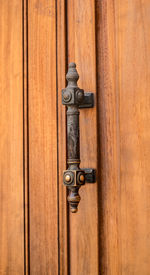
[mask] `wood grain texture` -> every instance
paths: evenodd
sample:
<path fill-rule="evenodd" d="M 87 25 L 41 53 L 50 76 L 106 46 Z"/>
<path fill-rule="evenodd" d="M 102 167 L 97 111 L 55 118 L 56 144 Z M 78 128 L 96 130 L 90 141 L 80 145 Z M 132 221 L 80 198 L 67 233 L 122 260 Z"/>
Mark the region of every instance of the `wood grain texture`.
<path fill-rule="evenodd" d="M 22 50 L 22 1 L 15 0 L 13 1 L 0 1 L 0 35 L 1 39 L 0 48 L 0 112 L 1 116 L 0 121 L 0 192 L 0 274 L 24 274 L 24 226 L 23 203 L 23 87 Z"/>
<path fill-rule="evenodd" d="M 97 189 L 97 183 L 93 184 L 86 184 L 80 191 L 81 201 L 79 205 L 79 211 L 75 214 L 70 214 L 69 218 L 70 224 L 69 230 L 70 250 L 70 274 L 74 275 L 89 274 L 99 274 L 98 267 L 98 212 Z M 68 1 L 67 13 L 68 23 L 68 62 L 74 62 L 77 64 L 77 68 L 80 78 L 78 83 L 80 88 L 82 88 L 86 91 L 92 91 L 96 94 L 96 63 L 95 40 L 95 2 L 91 0 L 82 1 L 78 0 Z M 80 110 L 80 141 L 81 163 L 81 168 L 96 168 L 97 164 L 97 131 L 96 106 L 92 109 Z M 95 97 L 95 105 L 96 103 L 96 95 Z"/>
<path fill-rule="evenodd" d="M 65 108 L 62 104 L 62 95 L 61 91 L 66 85 L 66 81 L 65 77 L 66 73 L 66 0 L 58 0 L 57 3 L 57 77 L 58 109 L 57 108 L 58 114 L 58 142 L 58 170 L 59 178 L 58 176 L 59 186 L 59 199 L 58 197 L 59 203 L 59 264 L 60 262 L 59 269 L 60 275 L 68 275 L 68 265 L 69 267 L 68 258 L 68 226 L 67 203 L 67 192 L 66 188 L 63 184 L 63 172 L 66 168 L 66 112 Z"/>
<path fill-rule="evenodd" d="M 48 1 L 47 0 L 41 1 L 32 0 L 28 2 L 28 38 L 29 44 L 28 49 L 29 83 L 29 196 L 30 218 L 30 270 L 31 274 L 58 274 L 58 242 L 57 238 L 58 234 L 57 217 L 57 130 L 56 99 L 56 17 L 55 2 L 54 0 Z"/>
<path fill-rule="evenodd" d="M 150 231 L 150 202 L 149 198 L 150 194 L 150 171 L 149 167 L 150 157 L 150 130 L 148 126 L 150 123 L 150 95 L 149 91 L 150 87 L 150 61 L 149 57 L 150 45 L 150 19 L 149 15 L 150 5 L 149 1 L 145 0 L 141 1 L 102 1 L 96 0 L 97 31 L 98 75 L 98 93 L 100 136 L 99 141 L 102 149 L 99 158 L 101 165 L 101 197 L 103 201 L 101 209 L 101 259 L 100 257 L 102 274 L 125 274 L 148 275 L 150 271 L 149 261 L 150 241 L 149 237 Z"/>
<path fill-rule="evenodd" d="M 28 275 L 30 270 L 29 263 L 29 158 L 28 160 L 29 154 L 28 155 L 29 149 L 29 141 L 28 136 L 29 132 L 28 125 L 28 5 L 27 0 L 23 0 L 23 52 L 23 91 L 24 89 L 23 98 L 24 103 L 23 110 L 23 115 L 24 123 L 23 127 L 24 127 L 23 131 L 24 135 L 23 139 L 24 147 L 24 235 L 25 243 L 24 241 L 25 265 L 25 272 L 24 270 L 25 275 Z"/>

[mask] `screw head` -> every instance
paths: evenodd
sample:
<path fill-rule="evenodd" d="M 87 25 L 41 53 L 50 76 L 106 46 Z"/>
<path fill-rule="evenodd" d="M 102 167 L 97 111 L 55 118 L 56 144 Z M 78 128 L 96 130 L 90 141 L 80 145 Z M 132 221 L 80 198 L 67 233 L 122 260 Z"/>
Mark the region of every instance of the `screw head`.
<path fill-rule="evenodd" d="M 77 176 L 77 184 L 80 185 L 84 185 L 85 181 L 85 176 L 83 171 L 80 171 Z"/>
<path fill-rule="evenodd" d="M 65 175 L 65 180 L 66 182 L 70 182 L 71 180 L 71 176 L 68 174 Z"/>
<path fill-rule="evenodd" d="M 77 90 L 76 95 L 78 102 L 82 102 L 84 97 L 84 91 L 82 89 L 78 89 L 80 90 Z"/>
<path fill-rule="evenodd" d="M 65 171 L 63 178 L 64 184 L 67 185 L 71 185 L 73 182 L 74 178 L 74 174 L 70 171 Z"/>
<path fill-rule="evenodd" d="M 63 98 L 65 102 L 69 102 L 71 100 L 72 96 L 70 92 L 69 91 L 65 91 L 63 94 Z"/>
<path fill-rule="evenodd" d="M 85 178 L 83 174 L 81 174 L 79 178 L 81 182 L 84 182 Z"/>

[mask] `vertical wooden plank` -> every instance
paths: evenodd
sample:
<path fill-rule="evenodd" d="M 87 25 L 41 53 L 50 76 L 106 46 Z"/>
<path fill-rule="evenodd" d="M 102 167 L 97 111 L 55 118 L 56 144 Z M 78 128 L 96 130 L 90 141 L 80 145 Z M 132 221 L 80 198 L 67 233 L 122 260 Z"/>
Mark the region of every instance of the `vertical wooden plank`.
<path fill-rule="evenodd" d="M 25 240 L 24 244 L 25 258 L 25 275 L 29 275 L 29 162 L 28 158 L 29 144 L 28 136 L 29 132 L 28 125 L 28 2 L 27 0 L 23 0 L 23 45 L 24 49 L 23 56 L 23 74 L 24 72 L 23 79 L 23 85 L 24 93 L 23 97 L 24 105 L 23 109 L 24 123 L 24 130 L 23 128 L 24 136 L 24 223 L 25 223 L 24 227 L 24 231 L 25 237 L 24 235 Z"/>
<path fill-rule="evenodd" d="M 115 2 L 116 16 L 117 43 L 118 45 L 117 51 L 118 61 L 117 65 L 118 71 L 116 77 L 118 81 L 118 85 L 120 121 L 120 207 L 120 222 L 119 226 L 120 232 L 120 257 L 122 268 L 122 274 L 148 274 L 150 271 L 149 261 L 150 241 L 150 199 L 150 170 L 149 166 L 150 160 L 150 84 L 150 59 L 149 55 L 150 49 L 150 18 L 149 14 L 150 8 L 150 2 L 146 0 L 141 2 L 137 0 L 131 3 L 126 1 Z"/>
<path fill-rule="evenodd" d="M 100 207 L 100 217 L 99 221 L 100 225 L 100 269 L 103 274 L 120 274 L 119 254 L 118 218 L 119 196 L 118 192 L 119 178 L 119 151 L 118 153 L 119 140 L 118 107 L 118 97 L 116 85 L 116 57 L 115 52 L 116 46 L 114 8 L 114 1 L 102 1 L 96 0 L 96 31 L 97 63 L 97 79 L 98 101 L 98 142 L 99 146 L 98 161 L 98 172 L 101 184 L 100 187 L 99 197 Z"/>
<path fill-rule="evenodd" d="M 66 169 L 66 114 L 64 106 L 62 104 L 62 100 L 61 89 L 66 86 L 66 81 L 65 77 L 66 73 L 66 0 L 58 0 L 57 3 L 57 71 L 58 85 L 57 89 L 58 97 L 58 150 L 59 162 L 58 167 L 59 179 L 58 177 L 59 183 L 59 246 L 60 252 L 59 250 L 60 264 L 60 275 L 68 275 L 68 227 L 67 206 L 67 192 L 65 187 L 63 184 L 63 173 L 62 171 Z"/>
<path fill-rule="evenodd" d="M 46 1 L 48 0 L 40 1 L 32 0 L 28 2 L 28 53 L 29 61 L 28 65 L 29 75 L 29 196 L 30 218 L 30 270 L 31 274 L 58 274 L 58 244 L 57 237 L 58 233 L 57 218 L 57 133 L 56 97 L 56 9 L 54 0 Z"/>
<path fill-rule="evenodd" d="M 92 109 L 80 110 L 80 136 L 81 158 L 81 167 L 86 168 L 97 168 L 97 134 L 96 103 L 96 62 L 95 39 L 95 2 L 91 0 L 82 1 L 78 0 L 72 0 L 68 2 L 68 9 L 67 13 L 68 21 L 68 50 L 69 62 L 75 62 L 80 76 L 79 83 L 80 88 L 82 88 L 86 91 L 92 91 L 95 95 L 95 107 Z M 70 272 L 72 275 L 83 274 L 99 274 L 98 267 L 98 212 L 97 189 L 97 183 L 93 184 L 87 184 L 80 189 L 81 201 L 79 207 L 78 213 L 74 214 L 70 214 Z"/>
<path fill-rule="evenodd" d="M 24 274 L 24 234 L 23 183 L 23 71 L 22 67 L 23 61 L 22 56 L 23 50 L 22 45 L 22 1 L 16 0 L 12 1 L 0 1 L 0 8 L 1 12 L 0 21 L 0 32 L 1 36 L 0 51 L 0 111 L 1 115 L 0 124 L 0 186 L 0 254 L 0 274 Z"/>
<path fill-rule="evenodd" d="M 150 184 L 149 180 L 150 174 L 149 164 L 150 160 L 150 131 L 148 126 L 150 122 L 150 96 L 149 92 L 150 86 L 150 61 L 149 57 L 150 45 L 150 32 L 149 28 L 150 20 L 149 14 L 150 4 L 148 0 L 140 1 L 98 1 L 97 10 L 99 18 L 98 38 L 97 42 L 98 56 L 98 80 L 101 78 L 99 82 L 99 102 L 100 110 L 99 114 L 100 126 L 100 139 L 102 151 L 101 154 L 101 175 L 103 206 L 102 205 L 103 227 L 101 239 L 103 252 L 101 263 L 101 269 L 103 274 L 149 274 L 149 258 L 150 242 L 149 238 L 150 230 L 150 216 L 149 212 L 150 204 L 149 198 L 150 194 Z"/>

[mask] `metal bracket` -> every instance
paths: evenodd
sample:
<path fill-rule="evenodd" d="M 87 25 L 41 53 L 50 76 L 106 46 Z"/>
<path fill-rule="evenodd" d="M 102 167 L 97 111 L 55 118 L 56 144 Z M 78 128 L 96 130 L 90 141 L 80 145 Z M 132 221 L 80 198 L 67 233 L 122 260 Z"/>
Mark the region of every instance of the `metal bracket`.
<path fill-rule="evenodd" d="M 81 105 L 79 105 L 79 109 L 88 108 L 93 108 L 94 106 L 94 94 L 90 92 L 84 92 L 84 96 L 83 101 Z"/>
<path fill-rule="evenodd" d="M 95 169 L 87 168 L 83 169 L 81 168 L 85 173 L 85 183 L 95 183 L 96 181 L 96 170 Z"/>

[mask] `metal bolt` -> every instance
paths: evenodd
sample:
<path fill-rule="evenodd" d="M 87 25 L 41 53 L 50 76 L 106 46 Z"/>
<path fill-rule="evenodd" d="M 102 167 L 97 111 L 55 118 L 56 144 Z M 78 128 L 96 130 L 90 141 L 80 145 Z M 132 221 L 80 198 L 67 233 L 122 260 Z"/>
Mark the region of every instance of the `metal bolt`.
<path fill-rule="evenodd" d="M 70 182 L 71 180 L 71 176 L 68 174 L 65 175 L 65 180 L 66 182 Z"/>
<path fill-rule="evenodd" d="M 69 102 L 70 101 L 72 96 L 70 92 L 69 91 L 65 91 L 63 95 L 63 97 L 65 102 Z"/>
<path fill-rule="evenodd" d="M 77 93 L 76 92 L 78 102 L 82 102 L 83 98 L 84 98 L 84 94 L 83 90 L 78 90 Z"/>
<path fill-rule="evenodd" d="M 85 179 L 83 174 L 81 174 L 79 178 L 81 182 L 84 182 L 84 178 Z"/>

